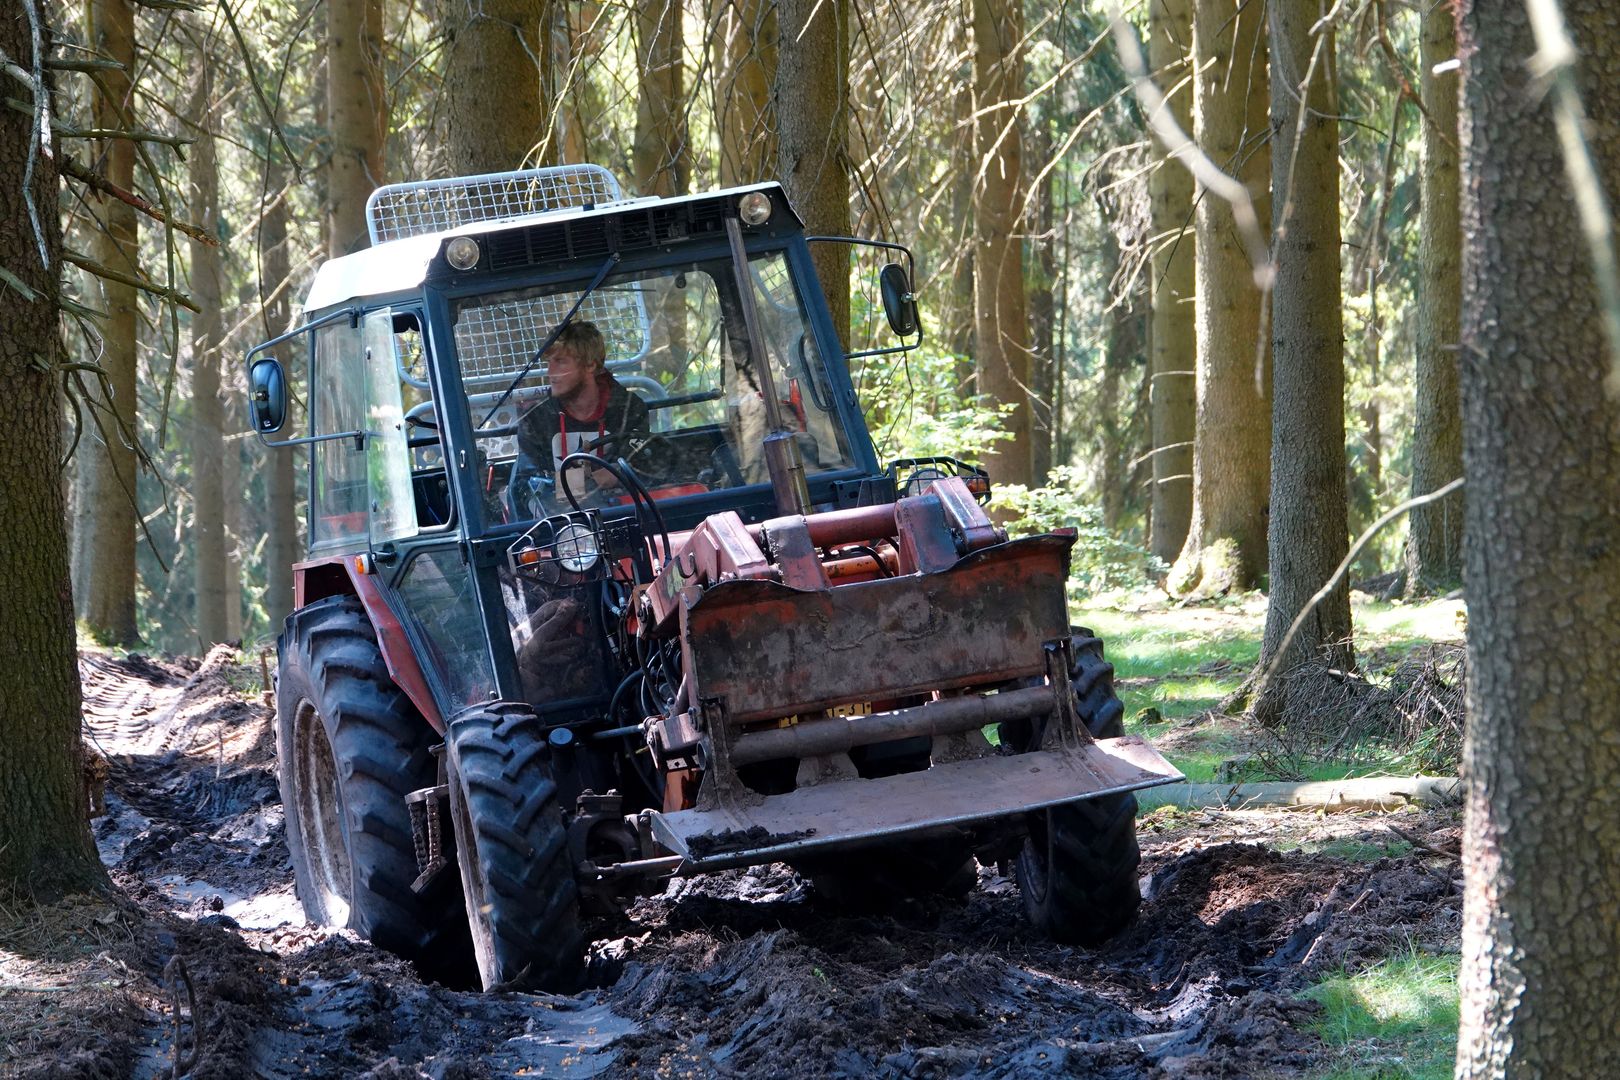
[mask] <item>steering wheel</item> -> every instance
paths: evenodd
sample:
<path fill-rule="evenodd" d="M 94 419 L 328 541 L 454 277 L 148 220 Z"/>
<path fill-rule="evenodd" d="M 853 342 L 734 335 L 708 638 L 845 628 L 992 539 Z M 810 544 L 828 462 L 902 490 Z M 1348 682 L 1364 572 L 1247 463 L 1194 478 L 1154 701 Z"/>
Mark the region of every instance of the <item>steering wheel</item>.
<path fill-rule="evenodd" d="M 667 432 L 652 432 L 639 437 L 609 433 L 581 445 L 580 452 L 593 452 L 605 446 L 610 448 L 608 457 L 622 460 L 636 472 L 638 479 L 648 486 L 680 481 L 681 477 L 670 477 L 667 466 L 679 453 L 677 445 Z M 663 458 L 664 469 L 649 467 L 649 463 Z M 626 453 L 620 453 L 621 444 L 635 443 Z"/>

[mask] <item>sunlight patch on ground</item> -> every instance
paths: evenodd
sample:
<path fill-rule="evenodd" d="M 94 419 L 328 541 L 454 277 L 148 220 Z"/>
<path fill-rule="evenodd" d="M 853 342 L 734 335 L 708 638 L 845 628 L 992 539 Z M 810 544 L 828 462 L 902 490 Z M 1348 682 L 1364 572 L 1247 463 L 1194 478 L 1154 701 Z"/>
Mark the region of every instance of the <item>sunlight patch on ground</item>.
<path fill-rule="evenodd" d="M 1413 950 L 1354 974 L 1339 972 L 1306 991 L 1305 996 L 1323 1005 L 1323 1015 L 1313 1027 L 1325 1042 L 1341 1051 L 1340 1060 L 1319 1075 L 1320 1080 L 1345 1080 L 1376 1077 L 1385 1080 L 1444 1080 L 1451 1077 L 1459 1015 L 1457 983 L 1460 960 L 1456 954 L 1432 955 Z"/>

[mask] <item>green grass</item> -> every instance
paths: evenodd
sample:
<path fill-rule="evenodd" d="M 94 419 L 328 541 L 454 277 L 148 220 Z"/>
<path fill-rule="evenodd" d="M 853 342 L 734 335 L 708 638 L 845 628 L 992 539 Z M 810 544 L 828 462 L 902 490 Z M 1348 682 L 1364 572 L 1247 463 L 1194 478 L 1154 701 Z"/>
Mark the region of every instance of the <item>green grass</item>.
<path fill-rule="evenodd" d="M 1279 851 L 1296 851 L 1307 854 L 1319 854 L 1356 862 L 1374 862 L 1387 857 L 1397 858 L 1412 852 L 1412 843 L 1400 840 L 1382 843 L 1356 839 L 1352 837 L 1340 837 L 1328 840 L 1293 843 L 1284 840 L 1273 845 Z"/>
<path fill-rule="evenodd" d="M 1090 628 L 1104 640 L 1107 657 L 1114 665 L 1128 730 L 1154 741 L 1176 733 L 1164 754 L 1193 782 L 1214 782 L 1223 763 L 1244 753 L 1237 731 L 1228 725 L 1212 725 L 1181 731 L 1178 724 L 1206 713 L 1239 688 L 1258 660 L 1264 627 L 1264 597 L 1252 594 L 1215 604 L 1184 608 L 1148 603 L 1135 610 L 1083 606 L 1074 612 L 1074 622 Z M 1358 653 L 1380 650 L 1399 654 L 1436 640 L 1459 640 L 1461 602 L 1435 601 L 1412 605 L 1355 600 L 1352 608 Z M 1331 763 L 1306 769 L 1307 780 L 1330 780 L 1411 770 L 1401 762 L 1374 760 L 1356 768 Z"/>
<path fill-rule="evenodd" d="M 1459 1015 L 1457 986 L 1459 959 L 1456 955 L 1429 955 L 1414 949 L 1354 974 L 1341 971 L 1312 987 L 1302 995 L 1321 1004 L 1324 1014 L 1313 1024 L 1313 1030 L 1338 1053 L 1335 1063 L 1312 1076 L 1312 1080 L 1447 1080 L 1451 1077 Z"/>

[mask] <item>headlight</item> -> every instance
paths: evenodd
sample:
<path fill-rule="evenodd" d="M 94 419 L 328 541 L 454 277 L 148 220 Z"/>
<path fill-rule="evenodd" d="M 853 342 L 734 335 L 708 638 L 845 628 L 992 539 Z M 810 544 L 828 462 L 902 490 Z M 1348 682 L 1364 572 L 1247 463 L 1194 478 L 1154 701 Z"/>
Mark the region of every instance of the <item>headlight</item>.
<path fill-rule="evenodd" d="M 459 236 L 451 239 L 446 246 L 445 253 L 447 261 L 454 269 L 462 271 L 470 270 L 477 265 L 480 255 L 479 244 L 469 236 Z"/>
<path fill-rule="evenodd" d="M 575 523 L 567 525 L 557 532 L 553 545 L 554 554 L 562 568 L 573 573 L 583 573 L 591 569 L 601 557 L 595 533 L 587 525 Z"/>
<path fill-rule="evenodd" d="M 772 202 L 768 194 L 760 190 L 744 194 L 739 201 L 739 215 L 743 223 L 750 226 L 761 226 L 768 222 L 773 212 Z"/>
<path fill-rule="evenodd" d="M 902 494 L 906 496 L 922 495 L 933 481 L 947 478 L 950 474 L 935 466 L 924 466 L 916 469 L 905 479 L 902 485 Z"/>

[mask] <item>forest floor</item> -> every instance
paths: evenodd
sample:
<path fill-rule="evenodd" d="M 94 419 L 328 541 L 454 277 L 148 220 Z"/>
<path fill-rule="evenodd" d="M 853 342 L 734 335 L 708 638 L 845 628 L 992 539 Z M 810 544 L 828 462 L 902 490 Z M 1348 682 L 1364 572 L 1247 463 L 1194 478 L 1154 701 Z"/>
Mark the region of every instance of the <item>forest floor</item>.
<path fill-rule="evenodd" d="M 679 883 L 593 931 L 591 989 L 572 997 L 511 993 L 484 995 L 422 982 L 409 966 L 344 932 L 305 926 L 293 890 L 257 659 L 241 664 L 224 648 L 203 662 L 88 653 L 82 659 L 89 727 L 111 763 L 106 812 L 93 826 L 114 890 L 45 908 L 0 908 L 0 1077 L 223 1077 L 792 1076 L 1448 1077 L 1461 897 L 1456 811 L 1443 809 L 1394 815 L 1157 811 L 1140 822 L 1144 903 L 1136 923 L 1100 950 L 1055 946 L 1027 928 L 1013 884 L 988 867 L 965 902 L 914 902 L 879 917 L 834 910 L 789 869 L 775 865 Z M 1158 702 L 1166 732 L 1191 718 L 1200 682 L 1129 667 L 1152 663 L 1152 629 L 1169 614 L 1113 613 L 1145 629 L 1116 650 L 1129 702 Z M 1253 612 L 1220 612 L 1211 634 L 1247 642 Z"/>

